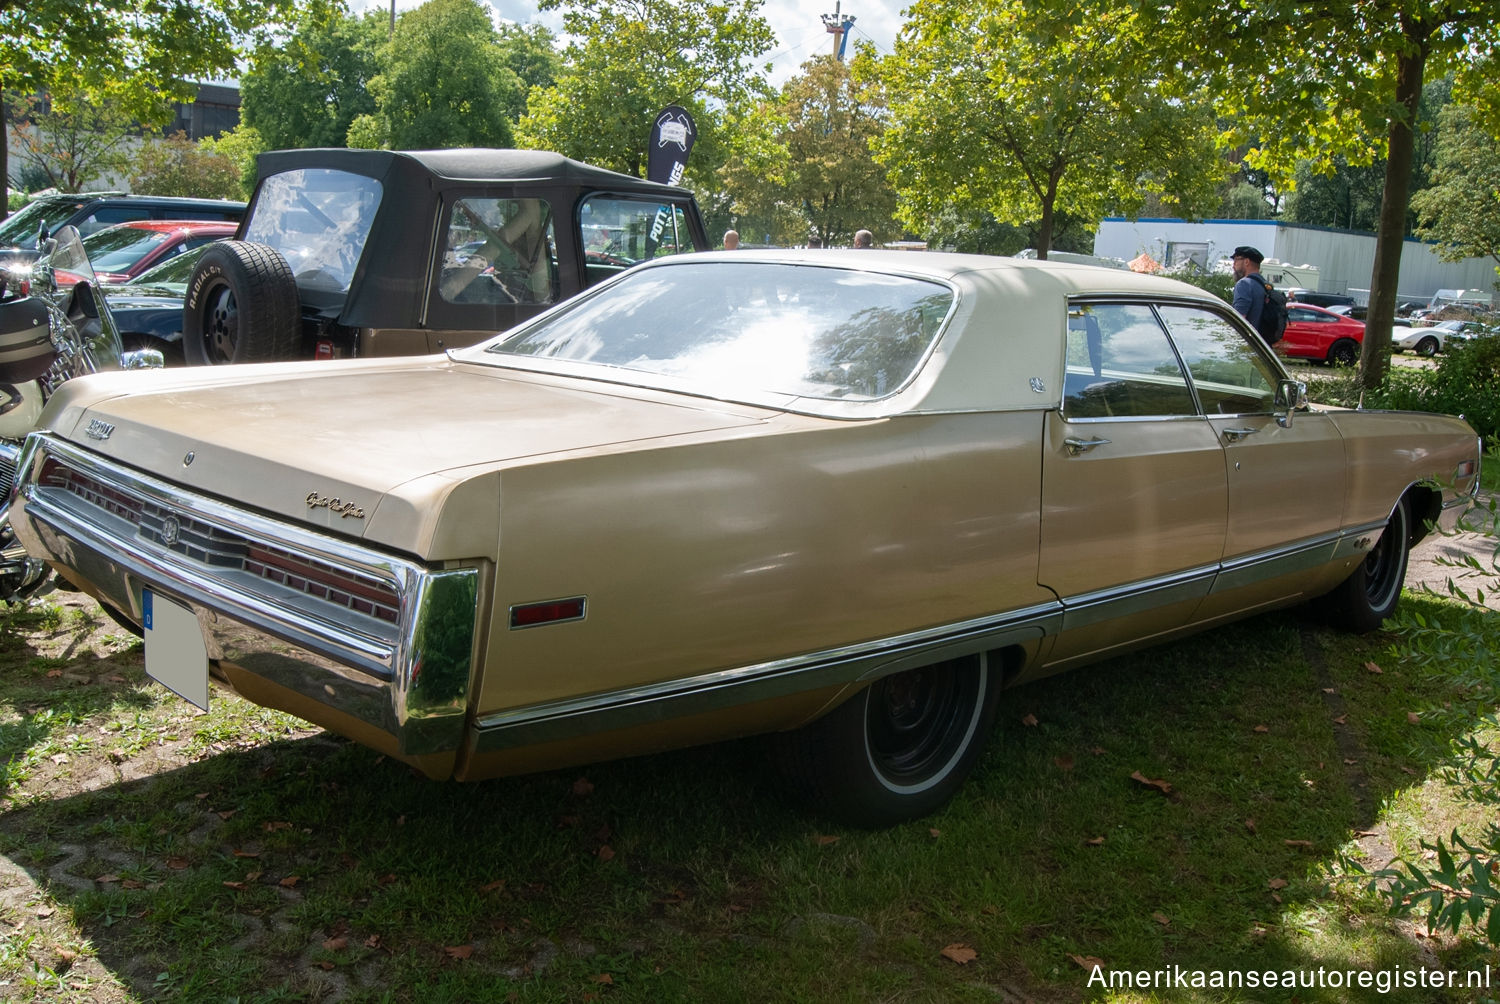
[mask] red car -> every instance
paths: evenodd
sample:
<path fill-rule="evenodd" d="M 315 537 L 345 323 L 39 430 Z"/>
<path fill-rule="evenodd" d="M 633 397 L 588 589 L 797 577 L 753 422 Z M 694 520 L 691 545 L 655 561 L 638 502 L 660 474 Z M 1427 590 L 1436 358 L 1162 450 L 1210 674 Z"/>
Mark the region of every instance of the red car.
<path fill-rule="evenodd" d="M 109 283 L 125 283 L 154 266 L 201 245 L 234 236 L 238 224 L 224 221 L 139 220 L 121 223 L 85 235 L 82 242 L 99 281 Z"/>
<path fill-rule="evenodd" d="M 1293 302 L 1287 305 L 1288 321 L 1283 338 L 1274 346 L 1278 352 L 1288 357 L 1321 360 L 1331 364 L 1352 365 L 1359 360 L 1365 329 L 1364 323 L 1313 305 Z"/>

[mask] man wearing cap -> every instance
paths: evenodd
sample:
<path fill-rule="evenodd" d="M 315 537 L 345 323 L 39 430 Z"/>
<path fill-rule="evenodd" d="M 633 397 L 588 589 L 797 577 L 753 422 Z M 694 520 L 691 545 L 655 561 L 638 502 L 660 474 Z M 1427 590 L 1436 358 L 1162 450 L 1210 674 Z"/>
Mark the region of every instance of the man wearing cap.
<path fill-rule="evenodd" d="M 1265 281 L 1258 271 L 1264 256 L 1253 246 L 1237 246 L 1232 253 L 1232 271 L 1237 281 L 1233 288 L 1232 302 L 1234 307 L 1258 331 L 1266 296 Z"/>

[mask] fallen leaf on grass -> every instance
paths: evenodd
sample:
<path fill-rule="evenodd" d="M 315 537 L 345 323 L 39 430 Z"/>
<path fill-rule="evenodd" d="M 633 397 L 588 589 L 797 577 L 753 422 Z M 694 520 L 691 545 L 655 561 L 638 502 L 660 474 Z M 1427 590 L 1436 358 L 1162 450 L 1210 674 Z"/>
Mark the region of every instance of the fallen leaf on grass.
<path fill-rule="evenodd" d="M 364 946 L 371 949 L 377 949 L 381 947 L 381 937 L 377 934 L 372 934 L 363 941 Z"/>
<path fill-rule="evenodd" d="M 1414 712 L 1408 712 L 1407 717 L 1408 723 L 1413 725 L 1420 724 L 1420 716 Z"/>
<path fill-rule="evenodd" d="M 1039 723 L 1034 714 L 1029 713 L 1020 720 L 1022 724 L 1029 727 L 1036 727 Z"/>
<path fill-rule="evenodd" d="M 1152 914 L 1152 918 L 1161 926 L 1166 927 L 1170 925 L 1171 921 L 1167 916 L 1159 912 L 1157 912 Z"/>
<path fill-rule="evenodd" d="M 1256 832 L 1256 822 L 1254 818 L 1248 818 L 1244 820 L 1244 824 L 1249 832 L 1254 833 Z"/>
<path fill-rule="evenodd" d="M 581 777 L 576 779 L 572 786 L 572 793 L 576 796 L 581 797 L 585 797 L 592 794 L 596 787 L 586 777 Z"/>
<path fill-rule="evenodd" d="M 935 839 L 939 838 L 941 835 L 941 831 L 937 828 L 930 828 L 929 831 L 930 836 Z"/>
<path fill-rule="evenodd" d="M 1254 727 L 1253 730 L 1256 733 L 1260 733 L 1262 734 L 1269 733 L 1270 730 L 1268 726 L 1262 724 Z"/>
<path fill-rule="evenodd" d="M 977 952 L 968 945 L 960 943 L 947 945 L 941 950 L 940 955 L 960 965 L 966 965 L 977 958 Z"/>
<path fill-rule="evenodd" d="M 245 891 L 249 887 L 243 882 L 226 880 L 222 882 L 223 886 L 239 891 Z"/>
<path fill-rule="evenodd" d="M 60 753 L 51 756 L 50 760 L 56 764 L 60 765 L 68 763 L 70 758 L 65 754 Z"/>
<path fill-rule="evenodd" d="M 65 966 L 69 966 L 79 958 L 79 953 L 66 949 L 59 948 L 56 952 L 58 960 Z"/>
<path fill-rule="evenodd" d="M 238 849 L 233 850 L 233 856 L 240 858 L 257 858 L 260 856 L 260 852 L 256 851 L 249 851 Z"/>
<path fill-rule="evenodd" d="M 325 950 L 335 952 L 342 951 L 348 947 L 348 939 L 344 937 L 335 937 L 326 939 L 321 945 Z"/>
<path fill-rule="evenodd" d="M 376 881 L 379 886 L 387 886 L 395 883 L 399 880 L 397 875 L 393 873 L 388 873 L 379 877 Z"/>
<path fill-rule="evenodd" d="M 227 821 L 237 814 L 238 810 L 222 810 L 215 813 L 217 815 L 223 820 Z"/>
<path fill-rule="evenodd" d="M 121 683 L 127 682 L 125 677 L 113 673 L 106 678 L 108 682 Z"/>
<path fill-rule="evenodd" d="M 1354 835 L 1359 838 L 1368 837 L 1374 837 L 1382 835 L 1378 831 L 1368 830 L 1361 830 L 1359 831 L 1355 831 Z"/>
<path fill-rule="evenodd" d="M 286 888 L 294 888 L 302 881 L 302 877 L 298 875 L 290 875 L 279 880 L 279 885 Z"/>
<path fill-rule="evenodd" d="M 1322 692 L 1326 694 L 1332 695 L 1337 693 L 1336 688 L 1329 687 L 1327 688 L 1322 688 Z"/>
<path fill-rule="evenodd" d="M 266 832 L 275 832 L 292 828 L 292 823 L 285 821 L 270 821 L 262 824 L 262 829 Z"/>
<path fill-rule="evenodd" d="M 1153 788 L 1159 790 L 1161 793 L 1169 795 L 1173 793 L 1173 788 L 1170 783 L 1160 779 L 1150 779 L 1146 777 L 1139 771 L 1135 771 L 1130 776 L 1131 779 L 1144 786 Z"/>
<path fill-rule="evenodd" d="M 1283 842 L 1285 846 L 1302 848 L 1311 850 L 1313 846 L 1312 841 L 1303 839 L 1285 839 Z"/>
<path fill-rule="evenodd" d="M 1069 958 L 1086 971 L 1091 972 L 1095 970 L 1104 968 L 1104 961 L 1096 957 L 1087 957 L 1069 953 Z"/>
<path fill-rule="evenodd" d="M 331 971 L 336 968 L 336 964 L 329 960 L 323 960 L 317 963 L 319 967 L 325 971 Z"/>
<path fill-rule="evenodd" d="M 46 672 L 46 677 L 50 679 L 60 678 L 63 674 L 62 669 L 53 669 Z"/>
<path fill-rule="evenodd" d="M 593 982 L 604 985 L 613 985 L 614 981 L 610 973 L 601 973 L 591 978 Z"/>
<path fill-rule="evenodd" d="M 1383 674 L 1383 670 L 1377 664 L 1372 661 L 1364 664 L 1366 671 L 1372 674 L 1381 675 Z"/>
<path fill-rule="evenodd" d="M 830 846 L 838 843 L 841 838 L 837 835 L 814 835 L 814 842 L 820 846 Z"/>
<path fill-rule="evenodd" d="M 1334 724 L 1344 725 L 1347 724 L 1347 714 L 1336 717 L 1332 720 Z"/>
<path fill-rule="evenodd" d="M 1075 768 L 1076 763 L 1074 757 L 1070 755 L 1065 754 L 1054 758 L 1054 762 L 1056 766 L 1065 771 L 1070 771 Z"/>
<path fill-rule="evenodd" d="M 616 856 L 616 852 L 607 844 L 599 847 L 595 855 L 600 861 L 607 862 L 611 860 Z"/>
<path fill-rule="evenodd" d="M 144 889 L 147 886 L 143 882 L 133 879 L 123 879 L 121 883 L 122 888 L 134 890 Z"/>
<path fill-rule="evenodd" d="M 98 876 L 95 881 L 104 884 L 120 882 L 120 876 L 111 873 L 109 874 Z"/>
<path fill-rule="evenodd" d="M 480 887 L 479 891 L 482 893 L 489 893 L 503 890 L 506 885 L 506 880 L 502 879 L 498 879 Z"/>
<path fill-rule="evenodd" d="M 464 960 L 470 958 L 474 950 L 472 945 L 463 945 L 461 946 L 452 946 L 443 948 L 445 955 L 456 960 Z"/>
<path fill-rule="evenodd" d="M 1273 878 L 1267 882 L 1268 889 L 1277 890 L 1284 888 L 1289 884 L 1288 881 L 1282 878 Z"/>
<path fill-rule="evenodd" d="M 1085 841 L 1086 846 L 1101 846 L 1106 842 L 1106 838 L 1103 836 L 1096 836 Z"/>

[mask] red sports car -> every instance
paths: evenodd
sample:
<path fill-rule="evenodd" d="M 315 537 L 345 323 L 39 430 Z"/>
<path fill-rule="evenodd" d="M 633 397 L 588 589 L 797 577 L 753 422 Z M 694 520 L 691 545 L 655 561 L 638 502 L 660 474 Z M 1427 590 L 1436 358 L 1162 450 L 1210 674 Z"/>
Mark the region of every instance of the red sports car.
<path fill-rule="evenodd" d="M 99 230 L 83 238 L 83 244 L 99 281 L 124 284 L 148 269 L 200 245 L 234 236 L 238 224 L 231 222 L 164 220 L 140 220 L 122 223 Z"/>
<path fill-rule="evenodd" d="M 1306 358 L 1325 361 L 1331 364 L 1352 365 L 1358 361 L 1365 330 L 1364 323 L 1313 305 L 1292 302 L 1287 305 L 1288 321 L 1283 338 L 1274 347 L 1283 355 L 1294 358 Z"/>

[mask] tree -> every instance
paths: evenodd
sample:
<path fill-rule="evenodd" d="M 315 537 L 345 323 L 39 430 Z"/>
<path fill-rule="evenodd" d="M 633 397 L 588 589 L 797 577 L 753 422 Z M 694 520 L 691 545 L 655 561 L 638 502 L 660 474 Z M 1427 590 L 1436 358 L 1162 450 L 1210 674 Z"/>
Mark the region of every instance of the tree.
<path fill-rule="evenodd" d="M 248 199 L 252 192 L 257 177 L 256 166 L 256 156 L 268 148 L 256 130 L 242 122 L 235 129 L 216 137 L 205 138 L 198 143 L 203 151 L 227 157 L 235 166 L 238 179 L 238 190 L 235 198 Z"/>
<path fill-rule="evenodd" d="M 871 145 L 884 128 L 884 107 L 875 88 L 856 82 L 848 66 L 830 54 L 810 59 L 783 87 L 780 98 L 763 110 L 775 124 L 771 137 L 774 165 L 752 158 L 732 157 L 724 170 L 727 182 L 744 196 L 746 207 L 772 214 L 784 206 L 785 215 L 797 220 L 796 233 L 784 235 L 788 243 L 799 243 L 811 233 L 826 246 L 849 243 L 857 229 L 866 228 L 882 239 L 894 236 L 892 218 L 896 198 L 883 169 L 872 157 Z"/>
<path fill-rule="evenodd" d="M 530 94 L 534 90 L 552 87 L 563 69 L 563 60 L 557 48 L 557 37 L 543 25 L 502 25 L 498 33 L 498 44 L 504 62 L 518 78 L 520 86 L 516 93 L 516 99 L 508 110 L 508 117 L 513 121 L 519 120 L 525 113 Z"/>
<path fill-rule="evenodd" d="M 1412 205 L 1422 221 L 1417 234 L 1437 243 L 1440 257 L 1451 261 L 1473 256 L 1487 256 L 1495 261 L 1500 271 L 1500 137 L 1483 127 L 1474 108 L 1452 104 L 1441 113 L 1432 186 L 1412 197 Z"/>
<path fill-rule="evenodd" d="M 1214 120 L 1204 101 L 1177 69 L 1177 55 L 1159 44 L 1152 24 L 1127 4 L 1096 0 L 916 0 L 891 55 L 871 67 L 886 90 L 892 122 L 876 148 L 900 197 L 899 218 L 917 232 L 952 204 L 988 211 L 999 221 L 1019 226 L 1037 220 L 1037 251 L 1042 258 L 1052 246 L 1058 214 L 1067 213 L 1097 219 L 1109 210 L 1133 216 L 1148 191 L 1158 193 L 1190 215 L 1213 203 L 1213 186 L 1225 169 L 1213 150 Z"/>
<path fill-rule="evenodd" d="M 136 154 L 133 172 L 130 179 L 131 190 L 139 194 L 231 199 L 240 195 L 240 170 L 233 160 L 224 154 L 204 149 L 180 131 L 167 139 L 146 141 Z"/>
<path fill-rule="evenodd" d="M 762 0 L 539 0 L 539 10 L 563 10 L 564 33 L 577 39 L 565 53 L 565 67 L 554 85 L 534 91 L 518 130 L 523 141 L 638 177 L 644 176 L 651 121 L 662 108 L 673 104 L 686 108 L 695 118 L 699 132 L 687 170 L 689 177 L 714 171 L 725 156 L 726 142 L 716 134 L 723 110 L 765 94 L 764 72 L 753 72 L 749 62 L 769 50 L 775 38 L 759 10 Z"/>
<path fill-rule="evenodd" d="M 72 192 L 80 191 L 97 181 L 124 170 L 130 158 L 126 142 L 134 122 L 114 100 L 90 103 L 68 89 L 57 89 L 49 99 L 27 98 L 8 101 L 7 115 L 15 124 L 14 133 L 18 144 L 17 157 L 30 175 L 44 180 L 45 186 Z"/>
<path fill-rule="evenodd" d="M 1326 166 L 1342 155 L 1352 164 L 1371 163 L 1383 149 L 1385 164 L 1367 328 L 1374 335 L 1363 340 L 1360 377 L 1365 388 L 1378 388 L 1386 374 L 1417 141 L 1418 113 L 1426 79 L 1456 73 L 1461 81 L 1496 52 L 1500 31 L 1491 5 L 1450 0 L 1270 0 L 1250 5 L 1191 0 L 1142 0 L 1160 26 L 1159 37 L 1219 81 L 1220 110 L 1233 124 L 1224 139 L 1232 144 L 1253 136 L 1260 144 L 1249 156 L 1257 166 L 1289 178 L 1302 160 Z M 1267 45 L 1267 39 L 1303 40 L 1304 44 Z M 1309 44 L 1305 40 L 1331 40 L 1326 44 Z"/>
<path fill-rule="evenodd" d="M 431 0 L 401 15 L 382 57 L 383 70 L 370 80 L 369 87 L 375 99 L 385 141 L 395 150 L 462 147 L 508 147 L 514 145 L 510 111 L 515 106 L 521 85 L 518 77 L 506 64 L 487 5 L 476 0 Z"/>
<path fill-rule="evenodd" d="M 197 89 L 192 82 L 233 70 L 244 42 L 279 21 L 280 13 L 296 6 L 296 0 L 196 0 L 192 3 L 163 4 L 155 0 L 112 0 L 108 3 L 80 4 L 72 0 L 0 0 L 0 98 L 7 94 L 57 94 L 68 91 L 95 105 L 112 100 L 126 113 L 146 122 L 166 121 L 173 100 L 191 101 Z M 0 177 L 8 177 L 7 144 L 0 141 Z M 54 97 L 54 107 L 64 111 L 75 110 Z"/>
<path fill-rule="evenodd" d="M 290 36 L 259 48 L 241 82 L 241 121 L 257 131 L 268 149 L 343 146 L 350 125 L 358 115 L 373 113 L 377 108 L 368 86 L 381 67 L 377 55 L 389 36 L 388 19 L 379 9 L 355 17 L 339 9 L 328 11 L 310 9 L 300 13 Z"/>

